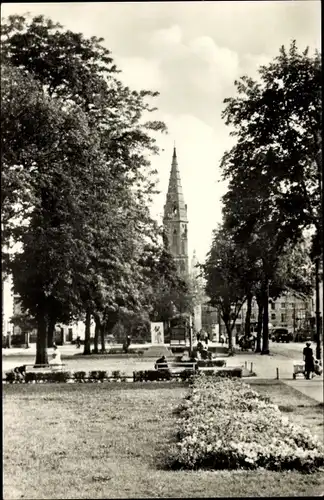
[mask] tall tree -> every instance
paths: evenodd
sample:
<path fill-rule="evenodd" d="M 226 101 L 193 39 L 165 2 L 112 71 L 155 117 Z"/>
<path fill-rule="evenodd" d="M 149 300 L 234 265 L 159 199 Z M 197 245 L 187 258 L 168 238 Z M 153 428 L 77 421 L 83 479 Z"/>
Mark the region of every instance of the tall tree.
<path fill-rule="evenodd" d="M 154 192 L 154 174 L 147 157 L 158 152 L 152 133 L 165 129 L 161 122 L 146 120 L 145 116 L 153 110 L 146 98 L 158 95 L 150 91 L 135 92 L 124 86 L 115 78 L 116 70 L 109 51 L 101 45 L 102 40 L 96 38 L 86 39 L 80 34 L 64 31 L 62 27 L 40 16 L 31 20 L 14 15 L 3 24 L 1 58 L 4 63 L 16 66 L 29 78 L 39 82 L 43 98 L 62 113 L 54 116 L 54 127 L 63 133 L 54 135 L 59 142 L 57 148 L 48 148 L 45 135 L 42 145 L 53 154 L 42 159 L 38 153 L 41 148 L 37 143 L 31 156 L 34 169 L 32 191 L 34 198 L 30 204 L 32 215 L 25 231 L 21 231 L 20 238 L 23 243 L 23 252 L 15 257 L 12 267 L 16 281 L 15 288 L 24 294 L 23 282 L 29 277 L 34 284 L 28 296 L 21 298 L 27 309 L 42 309 L 39 325 L 38 363 L 46 359 L 46 304 L 53 300 L 69 305 L 70 313 L 76 315 L 86 313 L 87 336 L 86 351 L 89 351 L 89 317 L 95 314 L 97 318 L 124 307 L 137 308 L 143 294 L 143 282 L 137 262 L 143 239 L 148 238 L 154 227 L 148 213 L 147 206 Z M 32 254 L 33 245 L 39 246 L 41 251 Z M 41 303 L 37 298 L 39 293 L 43 294 Z M 14 166 L 9 159 L 8 170 Z M 50 136 L 50 147 L 55 141 Z M 35 265 L 38 258 L 41 264 Z"/>
<path fill-rule="evenodd" d="M 214 307 L 218 309 L 224 322 L 229 341 L 229 350 L 233 349 L 232 335 L 236 320 L 246 298 L 246 289 L 244 283 L 244 276 L 242 276 L 242 272 L 246 267 L 245 255 L 235 243 L 233 235 L 223 227 L 220 227 L 214 232 L 212 244 L 205 263 L 203 267 L 205 273 L 206 283 L 206 292 L 210 300 L 210 304 Z"/>
<path fill-rule="evenodd" d="M 254 234 L 258 235 L 262 250 L 263 266 L 265 274 L 262 293 L 264 305 L 264 351 L 268 351 L 267 340 L 267 296 L 272 275 L 287 244 L 293 244 L 300 239 L 305 228 L 314 227 L 317 234 L 321 233 L 321 151 L 320 134 L 322 117 L 321 112 L 321 60 L 319 52 L 311 57 L 307 48 L 303 53 L 299 53 L 294 41 L 287 52 L 283 46 L 278 56 L 269 65 L 260 67 L 260 79 L 259 83 L 245 76 L 235 83 L 237 88 L 238 96 L 225 100 L 226 108 L 222 114 L 227 124 L 233 127 L 232 134 L 238 140 L 230 151 L 224 154 L 222 162 L 224 177 L 229 179 L 229 191 L 225 199 L 227 216 L 231 221 L 231 225 L 247 235 Z M 269 253 L 264 251 L 270 244 L 272 248 Z"/>

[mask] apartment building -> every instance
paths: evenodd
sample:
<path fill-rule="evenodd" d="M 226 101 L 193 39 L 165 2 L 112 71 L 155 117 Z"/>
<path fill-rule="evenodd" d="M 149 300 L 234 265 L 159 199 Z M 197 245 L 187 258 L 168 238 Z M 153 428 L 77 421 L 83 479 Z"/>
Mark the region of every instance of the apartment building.
<path fill-rule="evenodd" d="M 306 330 L 314 332 L 315 326 L 315 301 L 314 297 L 305 299 L 306 298 L 291 293 L 287 293 L 275 300 L 270 299 L 269 304 L 269 325 L 270 329 L 282 327 L 286 328 L 293 334 L 300 330 Z M 215 308 L 207 305 L 202 306 L 202 326 L 211 334 L 225 332 L 225 325 Z M 244 327 L 248 304 L 244 303 L 235 323 L 234 331 L 234 335 L 239 335 L 244 332 Z M 251 324 L 252 330 L 256 328 L 258 316 L 258 308 L 256 300 L 252 301 Z"/>

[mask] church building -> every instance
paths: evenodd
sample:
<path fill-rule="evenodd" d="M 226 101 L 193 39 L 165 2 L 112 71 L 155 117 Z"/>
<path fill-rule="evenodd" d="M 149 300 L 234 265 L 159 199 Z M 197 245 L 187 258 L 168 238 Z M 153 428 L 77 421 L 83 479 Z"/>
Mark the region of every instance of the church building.
<path fill-rule="evenodd" d="M 165 244 L 175 260 L 179 274 L 184 279 L 188 278 L 189 273 L 188 258 L 188 229 L 187 206 L 184 201 L 177 159 L 176 148 L 174 147 L 169 183 L 164 211 L 163 224 L 164 228 Z"/>

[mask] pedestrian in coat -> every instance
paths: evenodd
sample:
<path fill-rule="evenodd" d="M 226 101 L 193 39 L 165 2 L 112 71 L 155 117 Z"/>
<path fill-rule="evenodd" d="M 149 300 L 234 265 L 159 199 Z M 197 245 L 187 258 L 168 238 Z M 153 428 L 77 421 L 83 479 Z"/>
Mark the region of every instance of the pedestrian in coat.
<path fill-rule="evenodd" d="M 314 362 L 313 351 L 311 347 L 311 343 L 307 341 L 306 346 L 303 350 L 303 357 L 305 364 L 305 373 L 306 379 L 310 379 L 311 374 L 314 372 Z"/>

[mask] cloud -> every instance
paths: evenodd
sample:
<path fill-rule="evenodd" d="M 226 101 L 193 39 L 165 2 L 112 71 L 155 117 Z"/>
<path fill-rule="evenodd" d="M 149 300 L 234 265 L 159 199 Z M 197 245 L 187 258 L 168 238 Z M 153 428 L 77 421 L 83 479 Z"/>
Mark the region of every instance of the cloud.
<path fill-rule="evenodd" d="M 128 86 L 134 90 L 150 89 L 155 90 L 160 90 L 163 86 L 164 78 L 160 68 L 159 61 L 140 57 L 125 57 L 115 56 L 115 61 L 118 67 L 122 72 L 118 77 Z"/>
<path fill-rule="evenodd" d="M 176 142 L 183 189 L 189 212 L 189 247 L 197 249 L 198 257 L 202 258 L 208 249 L 212 230 L 221 219 L 221 195 L 225 192 L 226 184 L 217 182 L 220 178 L 219 162 L 223 154 L 232 144 L 228 129 L 220 117 L 224 108 L 223 99 L 235 95 L 234 80 L 245 74 L 256 79 L 259 65 L 266 64 L 278 54 L 281 45 L 289 46 L 291 40 L 295 38 L 300 49 L 310 45 L 312 53 L 315 47 L 321 48 L 320 1 L 294 2 L 284 0 L 280 2 L 271 1 L 173 2 L 124 2 L 3 4 L 2 16 L 30 11 L 35 15 L 43 13 L 72 31 L 82 32 L 88 37 L 94 35 L 105 39 L 105 46 L 112 51 L 112 55 L 122 72 L 120 76 L 124 83 L 135 89 L 160 89 L 161 94 L 155 103 L 159 109 L 156 118 L 164 120 L 169 128 L 170 135 L 157 137 L 158 143 L 164 150 L 159 157 L 154 157 L 153 164 L 159 171 L 161 194 L 156 198 L 153 209 L 158 215 L 162 212 L 168 183 L 174 138 Z"/>
<path fill-rule="evenodd" d="M 192 54 L 196 55 L 204 64 L 201 72 L 194 72 L 195 77 L 194 82 L 201 88 L 213 92 L 220 92 L 229 85 L 231 85 L 236 77 L 239 64 L 238 54 L 228 48 L 218 46 L 211 37 L 204 36 L 193 39 L 189 44 L 189 48 Z"/>
<path fill-rule="evenodd" d="M 179 25 L 173 25 L 168 28 L 156 30 L 151 37 L 150 42 L 153 46 L 157 46 L 159 50 L 163 45 L 168 47 L 181 44 L 182 40 L 182 31 Z"/>

